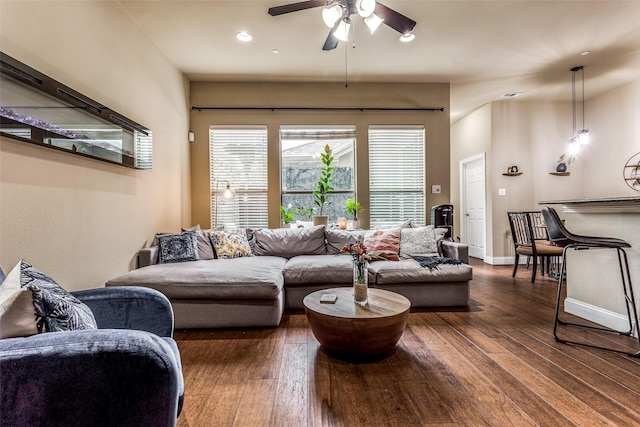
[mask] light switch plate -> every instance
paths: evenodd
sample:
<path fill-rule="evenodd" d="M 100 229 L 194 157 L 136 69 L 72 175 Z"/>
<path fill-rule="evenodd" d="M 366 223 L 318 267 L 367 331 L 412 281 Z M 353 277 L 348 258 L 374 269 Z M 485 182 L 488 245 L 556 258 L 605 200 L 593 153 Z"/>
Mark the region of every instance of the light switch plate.
<path fill-rule="evenodd" d="M 499 188 L 498 191 L 498 195 L 501 196 L 505 196 L 506 194 L 506 189 L 504 188 Z"/>
<path fill-rule="evenodd" d="M 432 185 L 432 194 L 441 194 L 441 185 Z"/>

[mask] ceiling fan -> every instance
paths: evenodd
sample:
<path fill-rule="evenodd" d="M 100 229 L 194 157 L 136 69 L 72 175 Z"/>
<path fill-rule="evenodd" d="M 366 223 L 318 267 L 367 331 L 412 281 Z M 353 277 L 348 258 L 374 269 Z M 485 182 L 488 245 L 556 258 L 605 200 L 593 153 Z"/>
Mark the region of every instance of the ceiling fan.
<path fill-rule="evenodd" d="M 270 16 L 275 16 L 323 6 L 322 15 L 323 21 L 330 29 L 329 34 L 323 46 L 323 50 L 329 51 L 335 49 L 341 40 L 347 42 L 351 23 L 350 16 L 354 14 L 360 15 L 372 33 L 383 23 L 405 36 L 410 36 L 417 22 L 404 15 L 374 0 L 308 0 L 269 8 L 268 12 Z"/>

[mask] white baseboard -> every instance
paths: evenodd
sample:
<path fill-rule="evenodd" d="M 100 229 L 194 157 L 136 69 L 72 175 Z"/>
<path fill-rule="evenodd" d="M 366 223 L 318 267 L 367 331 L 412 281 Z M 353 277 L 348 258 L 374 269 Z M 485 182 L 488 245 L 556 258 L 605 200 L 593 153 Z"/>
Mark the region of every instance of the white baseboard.
<path fill-rule="evenodd" d="M 566 298 L 564 302 L 564 308 L 565 312 L 569 313 L 606 327 L 619 331 L 627 331 L 629 327 L 628 323 L 628 319 L 626 315 L 621 314 L 614 312 L 586 303 L 582 301 L 570 298 Z"/>
<path fill-rule="evenodd" d="M 485 257 L 484 262 L 491 265 L 513 265 L 515 261 L 515 257 Z M 521 256 L 519 260 L 519 265 L 526 264 L 526 261 L 527 257 L 525 256 Z"/>

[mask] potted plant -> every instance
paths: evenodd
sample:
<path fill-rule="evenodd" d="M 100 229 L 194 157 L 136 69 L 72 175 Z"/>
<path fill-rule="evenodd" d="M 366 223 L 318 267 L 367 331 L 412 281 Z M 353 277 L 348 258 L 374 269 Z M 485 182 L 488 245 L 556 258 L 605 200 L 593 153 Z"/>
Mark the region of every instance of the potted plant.
<path fill-rule="evenodd" d="M 358 213 L 363 211 L 364 209 L 359 202 L 356 201 L 355 198 L 350 198 L 346 200 L 345 209 L 352 220 L 352 228 L 355 229 L 359 228 L 359 224 Z"/>
<path fill-rule="evenodd" d="M 332 186 L 334 179 L 333 173 L 336 168 L 331 166 L 334 159 L 332 153 L 331 147 L 327 144 L 324 148 L 324 152 L 320 154 L 323 165 L 320 170 L 320 175 L 316 189 L 313 193 L 314 197 L 314 203 L 319 209 L 319 214 L 313 216 L 313 221 L 314 225 L 328 225 L 328 215 L 323 215 L 323 209 L 325 205 L 330 203 L 331 196 L 329 193 L 335 189 Z"/>
<path fill-rule="evenodd" d="M 567 165 L 568 165 L 574 160 L 574 156 L 572 155 L 567 156 L 564 154 L 562 154 L 557 161 L 556 172 L 560 173 L 564 173 L 567 169 Z"/>
<path fill-rule="evenodd" d="M 291 208 L 288 209 L 281 205 L 280 208 L 282 222 L 285 226 L 287 225 L 291 226 L 295 222 L 298 210 L 299 209 L 295 209 Z"/>

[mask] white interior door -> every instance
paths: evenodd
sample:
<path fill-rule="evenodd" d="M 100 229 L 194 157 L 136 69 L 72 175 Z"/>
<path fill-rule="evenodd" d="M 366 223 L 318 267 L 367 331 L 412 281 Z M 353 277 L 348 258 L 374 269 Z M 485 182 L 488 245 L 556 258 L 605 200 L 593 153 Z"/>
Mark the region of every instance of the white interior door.
<path fill-rule="evenodd" d="M 460 161 L 461 185 L 461 217 L 460 222 L 462 230 L 461 241 L 469 246 L 469 256 L 476 258 L 484 259 L 486 252 L 486 210 L 485 187 L 485 157 L 483 152 L 483 154 Z"/>

